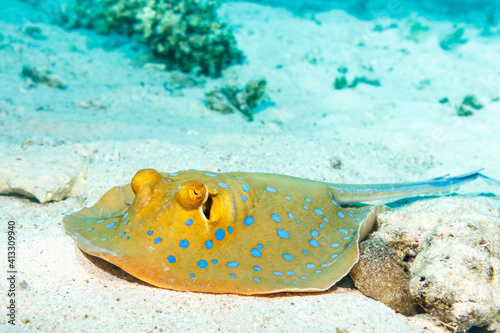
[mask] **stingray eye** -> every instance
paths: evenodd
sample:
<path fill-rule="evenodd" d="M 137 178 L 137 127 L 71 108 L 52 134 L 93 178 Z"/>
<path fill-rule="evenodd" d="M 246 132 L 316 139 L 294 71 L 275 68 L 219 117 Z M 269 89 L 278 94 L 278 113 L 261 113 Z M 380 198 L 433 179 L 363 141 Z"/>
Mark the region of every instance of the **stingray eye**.
<path fill-rule="evenodd" d="M 195 188 L 196 189 L 189 189 L 188 192 L 190 199 L 194 201 L 198 200 L 201 196 L 202 198 L 203 191 L 199 189 Z"/>
<path fill-rule="evenodd" d="M 208 192 L 206 185 L 202 183 L 193 181 L 182 184 L 178 192 L 178 197 L 180 204 L 184 207 L 188 209 L 195 209 L 201 206 L 207 198 Z"/>

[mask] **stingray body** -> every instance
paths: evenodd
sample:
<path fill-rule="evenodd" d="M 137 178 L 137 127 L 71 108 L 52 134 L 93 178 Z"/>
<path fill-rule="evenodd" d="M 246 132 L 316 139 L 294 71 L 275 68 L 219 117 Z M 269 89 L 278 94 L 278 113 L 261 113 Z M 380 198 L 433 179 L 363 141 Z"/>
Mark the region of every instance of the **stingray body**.
<path fill-rule="evenodd" d="M 64 228 L 74 239 L 81 250 L 115 264 L 134 276 L 153 285 L 170 289 L 220 293 L 261 294 L 288 291 L 315 291 L 326 290 L 347 274 L 358 259 L 358 242 L 371 230 L 375 217 L 385 206 L 366 206 L 356 209 L 343 207 L 344 204 L 379 199 L 393 199 L 437 192 L 471 180 L 481 175 L 476 172 L 456 177 L 443 177 L 419 183 L 364 185 L 330 184 L 281 175 L 252 173 L 216 173 L 205 171 L 186 171 L 170 174 L 161 174 L 151 169 L 139 170 L 129 185 L 112 188 L 93 206 L 64 217 Z"/>

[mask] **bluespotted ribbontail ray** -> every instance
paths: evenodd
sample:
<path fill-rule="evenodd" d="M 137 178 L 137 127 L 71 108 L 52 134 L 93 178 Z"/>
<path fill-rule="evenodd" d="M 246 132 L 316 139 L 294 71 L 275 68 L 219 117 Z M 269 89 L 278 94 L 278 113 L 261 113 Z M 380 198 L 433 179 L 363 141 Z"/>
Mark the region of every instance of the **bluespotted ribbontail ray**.
<path fill-rule="evenodd" d="M 139 279 L 159 287 L 180 290 L 220 293 L 261 294 L 289 291 L 319 291 L 328 289 L 348 273 L 358 259 L 358 243 L 371 231 L 376 215 L 386 209 L 382 204 L 347 209 L 344 204 L 380 200 L 384 200 L 431 194 L 455 188 L 482 175 L 478 171 L 455 177 L 445 176 L 422 182 L 366 185 L 331 184 L 281 175 L 242 172 L 220 173 L 193 170 L 163 175 L 152 169 L 137 171 L 130 184 L 112 188 L 93 206 L 65 216 L 63 220 L 65 231 L 71 236 L 82 251 L 113 263 Z"/>

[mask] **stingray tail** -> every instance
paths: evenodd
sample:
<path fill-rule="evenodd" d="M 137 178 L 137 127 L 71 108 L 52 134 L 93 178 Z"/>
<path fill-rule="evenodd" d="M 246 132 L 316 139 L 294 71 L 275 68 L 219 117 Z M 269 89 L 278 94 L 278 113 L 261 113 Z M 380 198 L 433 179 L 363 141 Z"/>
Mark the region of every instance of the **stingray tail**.
<path fill-rule="evenodd" d="M 364 202 L 381 201 L 389 202 L 400 199 L 410 197 L 437 194 L 442 194 L 456 190 L 458 187 L 479 177 L 483 178 L 490 182 L 500 184 L 499 182 L 480 173 L 483 169 L 456 176 L 451 176 L 447 175 L 425 181 L 403 183 L 381 184 L 362 185 L 340 184 L 329 184 L 332 198 L 341 204 L 347 204 Z"/>

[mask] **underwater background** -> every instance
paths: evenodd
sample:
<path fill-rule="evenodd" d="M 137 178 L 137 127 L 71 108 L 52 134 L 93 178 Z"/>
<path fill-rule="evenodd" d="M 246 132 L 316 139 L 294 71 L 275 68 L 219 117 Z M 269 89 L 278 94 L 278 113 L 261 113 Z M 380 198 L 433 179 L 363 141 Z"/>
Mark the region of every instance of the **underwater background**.
<path fill-rule="evenodd" d="M 367 0 L 343 1 L 269 0 L 243 1 L 177 0 L 12 0 L 0 2 L 0 215 L 17 223 L 18 280 L 17 285 L 17 326 L 27 331 L 125 332 L 211 331 L 428 332 L 500 330 L 500 203 L 497 186 L 479 181 L 466 185 L 454 196 L 407 203 L 381 215 L 376 235 L 409 263 L 407 284 L 413 284 L 411 313 L 362 295 L 348 276 L 327 292 L 315 294 L 287 294 L 269 297 L 248 297 L 178 292 L 151 287 L 107 263 L 82 254 L 61 228 L 61 216 L 95 203 L 110 187 L 129 183 L 136 171 L 148 167 L 167 173 L 188 169 L 277 173 L 333 183 L 387 183 L 428 179 L 447 174 L 459 174 L 483 168 L 487 176 L 500 180 L 500 1 L 389 1 Z M 426 271 L 427 283 L 410 279 Z M 12 329 L 3 315 L 0 329 Z M 0 287 L 7 290 L 7 281 L 1 277 Z"/>

